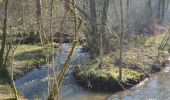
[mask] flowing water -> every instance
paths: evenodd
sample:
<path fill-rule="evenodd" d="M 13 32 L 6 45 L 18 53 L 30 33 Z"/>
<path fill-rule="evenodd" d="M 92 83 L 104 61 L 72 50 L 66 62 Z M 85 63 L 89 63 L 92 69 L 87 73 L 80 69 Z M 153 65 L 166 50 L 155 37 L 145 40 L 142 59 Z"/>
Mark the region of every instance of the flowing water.
<path fill-rule="evenodd" d="M 120 92 L 113 94 L 109 93 L 93 92 L 81 87 L 82 86 L 77 85 L 77 84 L 72 75 L 72 67 L 74 67 L 78 60 L 80 65 L 81 64 L 85 64 L 88 59 L 89 61 L 89 57 L 90 57 L 88 53 L 82 53 L 81 51 L 81 47 L 79 47 L 76 49 L 70 64 L 70 68 L 67 75 L 65 77 L 61 90 L 61 96 L 62 100 L 170 100 L 170 71 L 170 66 L 167 66 L 163 71 L 152 77 L 149 80 L 146 84 L 139 86 L 133 89 Z M 47 95 L 47 90 L 48 70 L 47 66 L 50 66 L 50 64 L 46 65 L 45 64 L 42 68 L 34 70 L 30 72 L 21 78 L 15 81 L 17 89 L 23 95 L 30 100 L 33 100 L 34 98 L 38 98 L 41 100 L 46 100 Z M 60 56 L 60 60 L 61 64 L 56 64 L 56 70 L 60 70 L 63 63 L 65 61 L 68 54 L 70 48 L 69 44 L 63 44 L 62 47 L 62 51 Z M 58 61 L 58 57 L 59 55 L 56 51 L 55 56 L 56 63 Z"/>

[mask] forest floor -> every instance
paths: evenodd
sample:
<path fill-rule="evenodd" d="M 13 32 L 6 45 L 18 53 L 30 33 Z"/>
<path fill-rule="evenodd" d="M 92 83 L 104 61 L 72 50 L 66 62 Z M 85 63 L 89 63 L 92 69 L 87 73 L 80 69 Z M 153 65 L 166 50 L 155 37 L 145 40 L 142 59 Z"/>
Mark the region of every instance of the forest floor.
<path fill-rule="evenodd" d="M 11 89 L 9 85 L 3 84 L 5 83 L 0 82 L 0 99 L 3 100 L 11 100 L 9 99 L 13 100 L 11 99 L 15 97 L 14 96 Z"/>
<path fill-rule="evenodd" d="M 12 90 L 10 85 L 5 83 L 7 83 L 7 82 L 1 78 L 0 81 L 0 100 L 15 100 L 15 98 L 13 90 Z M 23 97 L 19 95 L 19 100 L 25 100 L 24 97 Z"/>
<path fill-rule="evenodd" d="M 122 75 L 122 79 L 120 81 L 119 79 L 119 69 L 120 63 L 119 56 L 119 52 L 115 52 L 107 55 L 102 56 L 102 58 L 99 57 L 91 61 L 82 67 L 77 68 L 74 72 L 74 75 L 77 81 L 81 85 L 93 90 L 97 90 L 112 91 L 122 90 L 124 88 L 128 88 L 133 86 L 137 84 L 141 81 L 148 77 L 150 73 L 160 71 L 163 67 L 164 61 L 165 63 L 165 57 L 169 55 L 168 51 L 169 47 L 167 46 L 159 51 L 158 49 L 163 42 L 165 34 L 163 34 L 156 36 L 146 37 L 144 41 L 140 40 L 137 41 L 142 43 L 141 44 L 137 46 L 136 45 L 134 41 L 130 44 L 130 43 L 126 45 L 126 47 L 123 53 Z M 141 38 L 145 38 L 143 37 L 139 37 L 139 39 Z M 158 51 L 159 53 L 159 58 L 158 55 Z"/>

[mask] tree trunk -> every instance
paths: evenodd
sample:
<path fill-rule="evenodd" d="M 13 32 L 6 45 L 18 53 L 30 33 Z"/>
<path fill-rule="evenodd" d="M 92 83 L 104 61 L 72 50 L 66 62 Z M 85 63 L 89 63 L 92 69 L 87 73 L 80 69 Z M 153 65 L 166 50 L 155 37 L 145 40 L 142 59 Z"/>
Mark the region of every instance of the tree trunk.
<path fill-rule="evenodd" d="M 161 1 L 163 0 L 159 0 L 158 5 L 158 10 L 157 15 L 157 19 L 160 19 L 161 9 Z"/>
<path fill-rule="evenodd" d="M 161 19 L 161 24 L 163 24 L 163 20 L 165 15 L 165 0 L 162 0 L 162 10 L 161 17 L 160 21 Z"/>
<path fill-rule="evenodd" d="M 5 15 L 5 16 L 3 24 L 3 29 L 2 40 L 0 52 L 0 73 L 3 74 L 5 75 L 3 76 L 8 75 L 8 72 L 6 66 L 5 57 L 4 59 L 5 53 L 6 44 L 7 34 L 7 19 L 8 5 L 8 0 L 6 0 L 5 3 L 5 13 L 4 11 Z"/>
<path fill-rule="evenodd" d="M 117 11 L 116 3 L 115 0 L 113 0 L 113 4 L 115 12 L 116 19 L 119 24 L 120 22 L 120 21 Z"/>
<path fill-rule="evenodd" d="M 150 34 L 151 34 L 151 30 L 152 18 L 152 0 L 148 0 L 147 4 L 148 10 L 148 29 Z"/>
<path fill-rule="evenodd" d="M 40 0 L 36 0 L 37 12 L 37 34 L 40 34 L 40 32 L 42 28 L 42 3 L 41 5 L 42 1 Z"/>
<path fill-rule="evenodd" d="M 104 4 L 102 14 L 102 19 L 101 24 L 102 22 L 101 27 L 102 25 L 100 36 L 101 34 L 102 39 L 102 43 L 101 44 L 103 48 L 100 48 L 103 49 L 104 48 L 106 50 L 101 50 L 104 52 L 102 53 L 108 54 L 110 51 L 110 47 L 109 49 L 110 44 L 107 36 L 106 29 L 108 17 L 107 13 L 108 15 L 109 1 L 111 0 L 104 0 Z"/>
<path fill-rule="evenodd" d="M 91 27 L 91 36 L 92 34 L 91 45 L 90 43 L 91 47 L 91 48 L 90 52 L 92 57 L 93 58 L 99 55 L 100 52 L 99 47 L 100 46 L 98 42 L 100 38 L 98 31 L 97 20 L 96 8 L 96 4 L 95 0 L 90 0 L 90 7 L 91 21 L 90 20 Z"/>
<path fill-rule="evenodd" d="M 127 9 L 126 13 L 127 17 L 127 29 L 129 29 L 129 0 L 127 0 Z"/>
<path fill-rule="evenodd" d="M 119 78 L 121 81 L 122 77 L 122 68 L 123 60 L 122 62 L 123 58 L 122 60 L 123 53 L 122 55 L 123 51 L 123 40 L 124 26 L 124 20 L 123 15 L 124 17 L 123 10 L 123 2 L 124 1 L 120 0 L 120 6 L 121 20 L 121 28 L 120 41 L 120 59 L 119 72 Z"/>

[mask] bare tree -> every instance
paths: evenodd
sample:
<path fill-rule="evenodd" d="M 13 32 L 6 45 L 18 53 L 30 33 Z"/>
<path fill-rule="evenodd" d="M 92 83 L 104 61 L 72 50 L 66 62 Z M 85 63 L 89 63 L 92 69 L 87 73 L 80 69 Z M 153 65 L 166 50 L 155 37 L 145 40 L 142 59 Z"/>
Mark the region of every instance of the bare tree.
<path fill-rule="evenodd" d="M 37 34 L 41 35 L 40 36 L 40 39 L 42 39 L 41 31 L 42 29 L 42 0 L 36 0 L 37 14 Z M 41 41 L 42 43 L 42 40 Z"/>
<path fill-rule="evenodd" d="M 5 56 L 9 56 L 4 54 L 6 54 L 5 50 L 6 52 L 5 48 L 6 48 L 7 32 L 7 19 L 8 15 L 7 17 L 8 7 L 8 0 L 6 0 L 5 3 L 5 9 L 4 14 L 5 12 L 4 16 L 3 27 L 3 31 L 2 40 L 0 52 L 0 73 L 3 75 L 8 75 L 7 66 L 6 68 L 7 63 L 6 60 L 8 59 L 5 59 Z"/>
<path fill-rule="evenodd" d="M 99 36 L 100 38 L 97 24 L 97 17 L 96 8 L 96 4 L 95 0 L 90 0 L 90 4 L 89 2 L 90 6 L 90 10 L 91 20 L 90 22 L 91 26 L 91 33 L 92 37 L 96 37 L 97 38 L 92 38 L 91 43 L 91 49 L 92 47 L 91 52 L 92 57 L 95 57 L 99 55 L 100 51 L 98 47 L 100 46 L 98 42 Z M 96 48 L 94 48 L 94 43 L 95 45 Z"/>
<path fill-rule="evenodd" d="M 124 24 L 123 11 L 123 2 L 124 1 L 120 0 L 120 6 L 121 20 L 121 28 L 120 41 L 120 59 L 119 72 L 119 78 L 121 81 L 122 77 L 122 70 L 123 60 L 122 62 L 123 58 L 122 60 L 123 52 L 123 40 L 124 28 Z"/>
<path fill-rule="evenodd" d="M 130 1 L 128 0 L 126 1 L 127 7 L 126 13 L 127 19 L 127 27 L 128 29 L 130 25 L 129 20 L 129 7 Z"/>

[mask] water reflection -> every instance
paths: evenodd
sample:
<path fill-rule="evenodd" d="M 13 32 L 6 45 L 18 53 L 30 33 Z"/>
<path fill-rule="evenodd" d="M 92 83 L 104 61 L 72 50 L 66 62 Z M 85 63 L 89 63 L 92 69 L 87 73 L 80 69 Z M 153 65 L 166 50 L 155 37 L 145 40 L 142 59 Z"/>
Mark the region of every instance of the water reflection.
<path fill-rule="evenodd" d="M 108 100 L 170 100 L 170 86 L 169 88 L 170 80 L 170 73 L 168 73 L 163 71 L 161 72 L 156 75 L 155 75 L 149 79 L 148 83 L 147 83 L 144 85 L 134 89 L 130 90 L 117 93 L 110 96 Z M 170 67 L 165 67 L 168 68 Z M 166 68 L 165 70 L 167 70 Z"/>

